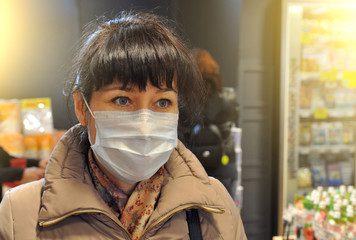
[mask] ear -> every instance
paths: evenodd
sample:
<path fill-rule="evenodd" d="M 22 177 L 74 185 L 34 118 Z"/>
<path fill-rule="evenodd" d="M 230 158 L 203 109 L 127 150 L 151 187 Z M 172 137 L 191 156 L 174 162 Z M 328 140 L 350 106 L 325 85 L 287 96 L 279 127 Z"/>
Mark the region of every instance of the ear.
<path fill-rule="evenodd" d="M 86 106 L 83 99 L 82 95 L 78 92 L 74 92 L 73 95 L 74 103 L 75 113 L 79 122 L 80 122 L 82 126 L 87 126 L 88 124 L 87 118 L 86 115 Z"/>

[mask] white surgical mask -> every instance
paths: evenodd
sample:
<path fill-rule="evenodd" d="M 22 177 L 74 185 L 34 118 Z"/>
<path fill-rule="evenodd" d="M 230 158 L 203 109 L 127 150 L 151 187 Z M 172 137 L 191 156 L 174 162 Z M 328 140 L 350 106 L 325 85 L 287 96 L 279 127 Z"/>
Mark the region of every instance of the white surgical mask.
<path fill-rule="evenodd" d="M 134 112 L 116 111 L 95 111 L 93 114 L 84 98 L 84 100 L 95 121 L 96 132 L 95 143 L 91 147 L 97 159 L 105 169 L 109 171 L 114 176 L 130 184 L 139 182 L 148 179 L 156 173 L 160 167 L 167 162 L 173 150 L 177 145 L 177 137 L 178 113 L 172 113 L 156 112 L 146 109 L 142 109 Z"/>

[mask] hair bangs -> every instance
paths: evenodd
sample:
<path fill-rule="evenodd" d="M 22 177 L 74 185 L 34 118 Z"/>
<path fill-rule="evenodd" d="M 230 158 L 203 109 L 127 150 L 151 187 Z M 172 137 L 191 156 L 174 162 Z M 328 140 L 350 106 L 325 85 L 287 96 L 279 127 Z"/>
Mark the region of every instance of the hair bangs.
<path fill-rule="evenodd" d="M 140 90 L 145 90 L 148 80 L 154 86 L 158 88 L 165 86 L 169 88 L 173 88 L 173 82 L 176 74 L 182 70 L 177 68 L 185 62 L 183 54 L 178 51 L 174 45 L 175 43 L 168 37 L 163 35 L 156 31 L 149 29 L 149 25 L 142 30 L 143 26 L 125 28 L 106 34 L 100 33 L 104 39 L 100 39 L 101 45 L 97 46 L 96 52 L 91 56 L 90 69 L 90 77 L 95 83 L 95 88 L 99 89 L 104 86 L 110 84 L 114 81 L 118 81 L 122 83 L 124 88 L 129 85 L 138 86 Z"/>

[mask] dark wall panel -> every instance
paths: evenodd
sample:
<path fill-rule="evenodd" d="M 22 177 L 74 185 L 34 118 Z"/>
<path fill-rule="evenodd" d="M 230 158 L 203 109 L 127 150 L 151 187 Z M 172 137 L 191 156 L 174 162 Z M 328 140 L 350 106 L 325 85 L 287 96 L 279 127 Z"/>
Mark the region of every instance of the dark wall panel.
<path fill-rule="evenodd" d="M 237 87 L 238 43 L 238 33 L 240 4 L 241 0 L 226 0 L 222 1 L 210 0 L 179 0 L 177 3 L 177 18 L 186 34 L 189 38 L 192 46 L 202 48 L 208 50 L 220 66 L 220 71 L 224 79 L 225 86 Z"/>
<path fill-rule="evenodd" d="M 65 65 L 71 59 L 72 45 L 79 38 L 78 23 L 78 10 L 76 1 L 70 0 L 48 0 L 44 1 L 38 0 L 20 0 L 18 1 L 4 1 L 3 4 L 7 15 L 0 18 L 6 22 L 1 24 L 1 26 L 9 26 L 9 32 L 2 28 L 0 29 L 1 40 L 8 38 L 8 41 L 1 42 L 0 73 L 0 98 L 7 99 L 18 98 L 16 99 L 43 97 L 50 97 L 52 101 L 55 128 L 68 128 L 68 119 L 64 112 L 64 102 L 62 93 L 63 83 L 66 70 Z"/>

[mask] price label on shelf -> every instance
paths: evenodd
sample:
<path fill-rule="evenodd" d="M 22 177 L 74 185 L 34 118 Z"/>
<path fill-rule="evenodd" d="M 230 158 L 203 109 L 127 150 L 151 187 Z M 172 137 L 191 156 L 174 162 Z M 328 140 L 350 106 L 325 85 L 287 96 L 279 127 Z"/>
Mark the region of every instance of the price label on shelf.
<path fill-rule="evenodd" d="M 314 110 L 314 118 L 317 119 L 326 119 L 328 116 L 328 112 L 326 108 L 318 108 Z"/>

